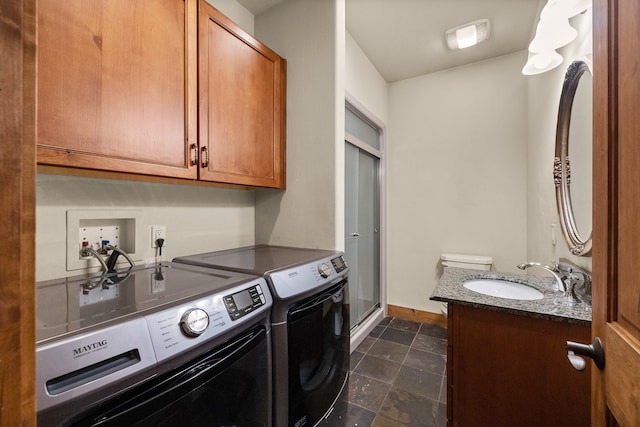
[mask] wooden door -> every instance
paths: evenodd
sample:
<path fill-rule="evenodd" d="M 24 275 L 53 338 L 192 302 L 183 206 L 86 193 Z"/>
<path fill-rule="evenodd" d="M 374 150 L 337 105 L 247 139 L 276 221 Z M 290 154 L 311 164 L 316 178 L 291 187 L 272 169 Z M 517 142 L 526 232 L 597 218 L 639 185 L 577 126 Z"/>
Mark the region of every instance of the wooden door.
<path fill-rule="evenodd" d="M 594 185 L 593 314 L 593 335 L 601 338 L 604 346 L 605 366 L 603 372 L 593 367 L 592 408 L 592 426 L 640 427 L 640 177 L 640 40 L 640 0 L 595 0 L 594 5 Z"/>
<path fill-rule="evenodd" d="M 197 5 L 195 0 L 123 0 L 106 2 L 93 0 L 39 0 L 38 8 L 38 163 L 92 169 L 186 178 L 196 178 L 197 169 L 191 163 L 191 144 L 195 155 L 197 132 L 196 73 Z"/>
<path fill-rule="evenodd" d="M 199 107 L 200 179 L 205 180 L 246 185 L 285 188 L 285 172 L 285 63 L 284 59 L 245 32 L 205 1 L 200 0 L 199 41 Z"/>
<path fill-rule="evenodd" d="M 0 156 L 0 229 L 4 241 L 0 248 L 0 257 L 3 261 L 0 278 L 0 426 L 32 426 L 36 425 L 35 386 L 35 193 L 35 71 L 35 39 L 36 29 L 35 20 L 36 0 L 21 0 L 3 4 L 0 8 L 0 53 L 2 64 L 0 68 L 0 129 L 2 152 Z"/>

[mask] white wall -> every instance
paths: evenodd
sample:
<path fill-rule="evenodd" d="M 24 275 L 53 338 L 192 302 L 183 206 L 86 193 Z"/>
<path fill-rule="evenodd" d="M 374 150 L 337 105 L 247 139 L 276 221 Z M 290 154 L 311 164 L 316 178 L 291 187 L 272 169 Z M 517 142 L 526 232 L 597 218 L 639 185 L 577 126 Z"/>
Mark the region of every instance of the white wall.
<path fill-rule="evenodd" d="M 243 6 L 239 4 L 236 0 L 205 0 L 233 21 L 245 31 L 252 35 L 254 34 L 254 15 Z"/>
<path fill-rule="evenodd" d="M 358 45 L 351 35 L 347 32 L 346 37 L 346 54 L 345 67 L 346 91 L 378 119 L 378 120 L 386 125 L 388 122 L 388 84 L 376 69 Z"/>
<path fill-rule="evenodd" d="M 176 256 L 254 244 L 254 191 L 218 189 L 185 185 L 174 185 L 38 174 L 37 179 L 36 218 L 36 276 L 38 281 L 79 274 L 79 271 L 66 272 L 66 211 L 72 209 L 91 209 L 108 213 L 113 210 L 135 210 L 140 212 L 140 220 L 136 226 L 136 254 L 139 260 L 153 257 L 156 251 L 150 247 L 151 225 L 167 225 L 167 239 L 163 254 L 164 259 L 169 260 Z"/>
<path fill-rule="evenodd" d="M 342 239 L 338 239 L 343 221 L 342 198 L 339 181 L 341 153 L 336 150 L 338 131 L 342 142 L 344 127 L 344 87 L 343 78 L 344 57 L 339 54 L 340 44 L 344 45 L 344 6 L 339 10 L 335 0 L 288 0 L 256 17 L 255 27 L 256 37 L 287 59 L 287 191 L 259 190 L 256 194 L 256 242 L 263 243 L 320 248 L 339 249 L 343 246 Z"/>
<path fill-rule="evenodd" d="M 544 74 L 527 77 L 528 87 L 528 101 L 529 145 L 527 153 L 529 165 L 528 182 L 528 215 L 527 248 L 528 260 L 548 263 L 561 257 L 568 258 L 579 265 L 591 269 L 591 257 L 578 257 L 571 255 L 561 233 L 555 198 L 555 189 L 553 181 L 553 165 L 557 116 L 560 96 L 566 69 L 574 60 L 581 59 L 591 39 L 592 15 L 590 10 L 584 14 L 573 17 L 570 22 L 579 32 L 578 38 L 558 51 L 564 58 L 564 62 L 556 68 Z M 556 224 L 556 246 L 552 244 L 551 224 Z M 580 124 L 584 126 L 592 126 L 591 122 Z M 572 122 L 571 127 L 579 124 Z M 578 188 L 574 183 L 572 189 Z"/>
<path fill-rule="evenodd" d="M 437 284 L 440 253 L 447 252 L 493 256 L 496 270 L 513 271 L 516 264 L 526 260 L 527 122 L 527 81 L 520 71 L 527 58 L 523 52 L 390 84 L 389 91 L 388 168 L 388 304 L 438 312 L 439 305 L 427 299 Z"/>

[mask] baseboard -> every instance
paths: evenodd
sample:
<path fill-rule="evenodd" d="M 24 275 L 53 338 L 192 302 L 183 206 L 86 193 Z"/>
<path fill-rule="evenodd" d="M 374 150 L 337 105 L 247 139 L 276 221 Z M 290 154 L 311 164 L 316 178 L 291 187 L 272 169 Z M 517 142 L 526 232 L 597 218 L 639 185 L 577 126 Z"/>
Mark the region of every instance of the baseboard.
<path fill-rule="evenodd" d="M 447 329 L 447 317 L 442 314 L 423 311 L 415 309 L 396 306 L 388 304 L 387 307 L 387 315 L 391 317 L 396 317 L 408 320 L 416 321 L 422 323 L 427 323 L 436 325 Z"/>

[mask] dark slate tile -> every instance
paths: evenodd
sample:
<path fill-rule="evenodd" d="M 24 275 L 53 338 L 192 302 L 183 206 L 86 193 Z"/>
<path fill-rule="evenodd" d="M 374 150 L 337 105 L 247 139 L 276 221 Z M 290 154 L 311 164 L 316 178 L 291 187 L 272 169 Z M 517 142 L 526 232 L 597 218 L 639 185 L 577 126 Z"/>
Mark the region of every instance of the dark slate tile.
<path fill-rule="evenodd" d="M 377 338 L 386 330 L 386 326 L 376 325 L 373 330 L 370 332 L 369 337 Z"/>
<path fill-rule="evenodd" d="M 364 353 L 360 352 L 356 350 L 350 356 L 350 370 L 354 370 L 357 365 L 362 358 L 364 357 Z"/>
<path fill-rule="evenodd" d="M 431 324 L 423 323 L 420 328 L 419 333 L 425 335 L 431 336 L 443 339 L 447 339 L 448 335 L 447 329 L 436 325 Z"/>
<path fill-rule="evenodd" d="M 359 406 L 374 412 L 377 412 L 380 408 L 384 400 L 391 385 L 353 372 L 349 381 L 349 386 L 348 401 Z"/>
<path fill-rule="evenodd" d="M 447 380 L 447 375 L 444 375 L 443 379 L 439 398 L 439 402 L 444 403 L 446 406 L 447 400 L 447 385 L 448 387 Z"/>
<path fill-rule="evenodd" d="M 415 332 L 409 332 L 391 328 L 387 328 L 380 336 L 379 338 L 405 345 L 410 346 L 412 343 L 416 334 Z"/>
<path fill-rule="evenodd" d="M 380 321 L 378 325 L 385 326 L 386 326 L 395 318 L 391 317 L 386 317 Z"/>
<path fill-rule="evenodd" d="M 404 361 L 404 365 L 421 369 L 438 374 L 443 375 L 446 369 L 446 356 L 442 354 L 428 352 L 416 349 L 417 348 L 410 348 Z"/>
<path fill-rule="evenodd" d="M 375 343 L 377 339 L 369 336 L 364 339 L 356 349 L 355 351 L 361 352 L 366 354 L 371 347 L 374 343 Z"/>
<path fill-rule="evenodd" d="M 392 328 L 397 329 L 403 330 L 411 332 L 418 332 L 421 324 L 418 322 L 398 318 L 394 318 L 389 324 L 388 326 Z"/>
<path fill-rule="evenodd" d="M 438 401 L 441 391 L 443 375 L 436 374 L 423 370 L 407 366 L 402 366 L 393 383 L 394 386 L 403 390 L 429 398 L 434 401 Z"/>
<path fill-rule="evenodd" d="M 387 417 L 383 415 L 378 414 L 371 425 L 371 427 L 407 427 L 408 425 L 392 419 Z"/>
<path fill-rule="evenodd" d="M 373 345 L 369 350 L 367 354 L 400 363 L 403 363 L 407 354 L 409 347 L 405 345 L 400 344 L 390 341 L 379 339 Z"/>
<path fill-rule="evenodd" d="M 413 394 L 398 388 L 392 387 L 387 396 L 383 404 L 379 414 L 396 421 L 410 426 L 431 427 L 442 427 L 442 424 L 436 424 L 436 420 L 438 416 L 439 404 L 431 399 Z"/>
<path fill-rule="evenodd" d="M 399 363 L 386 360 L 373 356 L 365 355 L 361 360 L 354 372 L 391 384 L 400 370 L 401 364 Z"/>
<path fill-rule="evenodd" d="M 446 355 L 447 347 L 447 340 L 421 334 L 417 334 L 411 346 L 411 347 L 419 350 L 431 352 L 431 353 L 444 354 Z"/>
<path fill-rule="evenodd" d="M 375 412 L 360 407 L 349 402 L 347 412 L 347 418 L 344 426 L 353 426 L 364 427 L 371 426 L 376 416 Z"/>
<path fill-rule="evenodd" d="M 438 403 L 437 414 L 436 412 L 435 419 L 435 426 L 441 427 L 445 427 L 447 424 L 447 408 L 446 403 Z"/>

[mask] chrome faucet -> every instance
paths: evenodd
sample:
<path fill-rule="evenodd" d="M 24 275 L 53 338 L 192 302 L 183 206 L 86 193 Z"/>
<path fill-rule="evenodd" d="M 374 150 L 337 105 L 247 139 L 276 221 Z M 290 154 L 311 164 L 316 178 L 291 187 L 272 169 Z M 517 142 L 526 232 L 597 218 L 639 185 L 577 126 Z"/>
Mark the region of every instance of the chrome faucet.
<path fill-rule="evenodd" d="M 522 263 L 517 265 L 518 269 L 525 270 L 530 267 L 536 267 L 544 269 L 550 272 L 556 280 L 555 290 L 563 292 L 569 302 L 574 303 L 579 301 L 575 295 L 575 285 L 581 281 L 586 291 L 590 294 L 591 280 L 591 274 L 585 270 L 570 262 L 567 259 L 561 258 L 554 266 L 550 266 L 535 262 Z"/>
<path fill-rule="evenodd" d="M 586 293 L 590 295 L 591 284 L 592 282 L 592 277 L 590 273 L 574 264 L 561 257 L 558 264 L 558 268 L 564 277 L 563 284 L 564 282 L 564 290 L 565 296 L 569 301 L 574 302 L 578 301 L 575 294 L 575 285 L 581 281 Z"/>
<path fill-rule="evenodd" d="M 563 279 L 560 275 L 560 271 L 557 266 L 551 266 L 537 262 L 529 262 L 525 263 L 517 264 L 517 268 L 524 270 L 531 267 L 535 267 L 543 269 L 549 272 L 553 275 L 556 280 L 556 282 L 554 290 L 558 291 L 562 291 L 565 287 Z"/>

